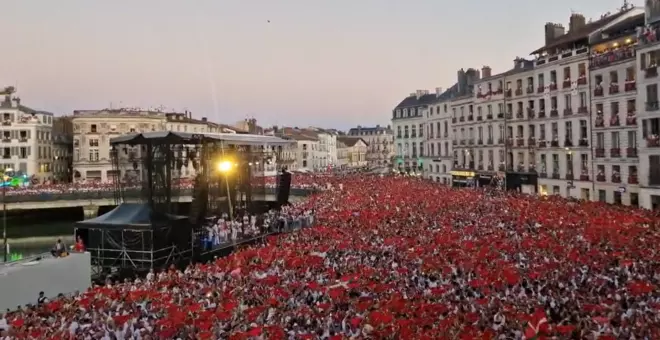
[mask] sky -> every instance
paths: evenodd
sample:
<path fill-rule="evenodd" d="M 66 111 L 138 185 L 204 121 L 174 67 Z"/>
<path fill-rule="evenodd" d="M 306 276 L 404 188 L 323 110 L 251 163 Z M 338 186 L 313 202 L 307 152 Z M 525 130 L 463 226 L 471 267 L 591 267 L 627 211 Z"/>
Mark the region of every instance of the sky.
<path fill-rule="evenodd" d="M 529 57 L 529 53 L 543 45 L 543 26 L 547 21 L 566 25 L 572 10 L 595 20 L 603 13 L 616 11 L 624 0 L 506 0 L 502 1 L 390 0 L 142 0 L 138 1 L 34 0 L 29 1 L 5 1 L 0 12 L 0 30 L 3 34 L 0 56 L 0 85 L 15 85 L 24 105 L 62 115 L 71 114 L 73 110 L 127 107 L 164 107 L 175 111 L 190 110 L 196 118 L 206 117 L 217 122 L 230 123 L 249 117 L 255 117 L 260 125 L 315 126 L 344 129 L 356 126 L 388 125 L 394 105 L 416 89 L 448 88 L 455 82 L 457 69 L 490 65 L 495 74 L 510 69 L 516 56 Z M 632 4 L 642 6 L 643 0 L 636 0 Z"/>

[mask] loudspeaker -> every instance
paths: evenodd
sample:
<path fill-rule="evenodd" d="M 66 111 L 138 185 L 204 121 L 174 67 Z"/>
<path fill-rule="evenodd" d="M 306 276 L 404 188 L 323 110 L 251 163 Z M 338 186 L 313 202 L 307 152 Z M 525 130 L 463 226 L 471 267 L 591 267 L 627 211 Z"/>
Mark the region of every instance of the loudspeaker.
<path fill-rule="evenodd" d="M 278 181 L 278 185 L 277 200 L 279 205 L 284 205 L 288 203 L 290 192 L 291 181 L 292 177 L 290 173 L 285 171 L 281 171 L 283 172 L 279 176 Z"/>

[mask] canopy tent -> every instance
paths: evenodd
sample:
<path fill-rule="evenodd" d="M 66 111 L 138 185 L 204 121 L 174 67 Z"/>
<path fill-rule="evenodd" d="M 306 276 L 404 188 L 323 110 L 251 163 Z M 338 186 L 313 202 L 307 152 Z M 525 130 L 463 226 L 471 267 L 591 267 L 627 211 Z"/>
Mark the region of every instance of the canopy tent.
<path fill-rule="evenodd" d="M 147 204 L 135 203 L 123 203 L 104 215 L 83 221 L 77 222 L 76 227 L 81 228 L 96 228 L 119 229 L 150 229 L 161 226 L 168 226 L 177 223 L 171 223 L 187 219 L 185 216 L 165 215 L 154 215 Z"/>

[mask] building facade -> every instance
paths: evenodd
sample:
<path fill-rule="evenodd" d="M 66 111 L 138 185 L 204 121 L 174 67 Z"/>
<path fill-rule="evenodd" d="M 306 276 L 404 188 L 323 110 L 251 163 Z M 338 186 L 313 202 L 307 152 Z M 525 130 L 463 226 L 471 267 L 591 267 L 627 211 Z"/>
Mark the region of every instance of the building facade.
<path fill-rule="evenodd" d="M 53 114 L 48 112 L 35 110 L 22 105 L 14 87 L 6 87 L 0 91 L 0 118 L 2 122 L 0 129 L 2 159 L 0 165 L 4 170 L 30 176 L 35 183 L 42 183 L 52 180 L 52 161 L 53 157 L 52 138 Z"/>
<path fill-rule="evenodd" d="M 62 117 L 55 117 L 53 121 L 52 137 L 53 141 L 53 181 L 57 183 L 69 183 L 72 181 L 73 161 L 73 130 L 72 117 L 68 116 Z"/>
<path fill-rule="evenodd" d="M 341 155 L 343 159 L 340 168 L 360 168 L 369 165 L 367 157 L 369 146 L 365 140 L 360 137 L 344 136 L 339 136 L 336 141 L 342 146 L 338 150 L 338 155 Z"/>
<path fill-rule="evenodd" d="M 415 172 L 422 172 L 423 168 L 424 134 L 424 121 L 429 105 L 435 102 L 436 98 L 436 93 L 431 94 L 428 90 L 418 90 L 412 93 L 397 105 L 392 112 L 392 126 L 394 131 L 395 157 L 394 168 L 400 171 Z"/>
<path fill-rule="evenodd" d="M 638 145 L 639 172 L 637 178 L 640 186 L 639 197 L 640 206 L 650 209 L 657 209 L 660 205 L 660 98 L 658 91 L 659 78 L 658 73 L 658 63 L 660 59 L 660 28 L 659 23 L 655 22 L 644 28 L 636 51 L 637 57 L 636 69 L 638 70 L 637 85 L 638 89 L 637 102 L 639 103 L 637 116 L 638 128 L 637 133 L 640 138 Z"/>
<path fill-rule="evenodd" d="M 368 144 L 367 157 L 367 162 L 370 167 L 390 166 L 394 155 L 394 135 L 391 126 L 384 127 L 377 125 L 374 127 L 368 127 L 358 126 L 355 128 L 351 128 L 348 132 L 348 136 L 361 138 Z"/>

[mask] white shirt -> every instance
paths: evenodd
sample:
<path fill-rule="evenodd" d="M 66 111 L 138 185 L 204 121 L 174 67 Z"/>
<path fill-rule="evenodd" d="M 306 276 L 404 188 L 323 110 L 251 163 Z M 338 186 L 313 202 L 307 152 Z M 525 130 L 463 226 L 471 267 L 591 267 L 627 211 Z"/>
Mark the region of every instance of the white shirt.
<path fill-rule="evenodd" d="M 3 317 L 4 318 L 0 319 L 0 331 L 5 331 L 9 330 L 9 326 L 6 319 Z"/>

